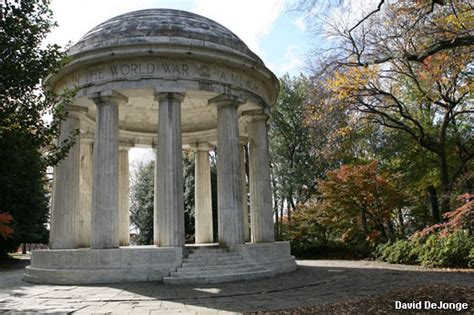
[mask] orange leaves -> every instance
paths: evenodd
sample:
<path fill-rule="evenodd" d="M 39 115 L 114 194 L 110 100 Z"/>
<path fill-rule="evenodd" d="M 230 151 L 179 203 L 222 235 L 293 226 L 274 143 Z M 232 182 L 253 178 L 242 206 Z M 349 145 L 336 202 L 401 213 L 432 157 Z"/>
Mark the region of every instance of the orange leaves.
<path fill-rule="evenodd" d="M 438 232 L 442 237 L 447 236 L 451 234 L 456 231 L 460 230 L 468 226 L 471 218 L 471 216 L 474 211 L 474 194 L 467 194 L 461 195 L 456 199 L 464 203 L 459 207 L 456 210 L 444 213 L 443 216 L 448 222 L 439 223 L 425 228 L 424 229 L 413 234 L 412 239 L 416 239 L 425 237 L 431 234 Z"/>
<path fill-rule="evenodd" d="M 320 190 L 322 193 L 325 206 L 337 214 L 351 218 L 352 221 L 362 226 L 367 225 L 369 229 L 376 229 L 388 219 L 393 210 L 400 207 L 403 199 L 401 195 L 395 188 L 390 181 L 390 177 L 386 174 L 379 172 L 377 162 L 373 161 L 372 163 L 364 165 L 343 165 L 338 170 L 332 171 L 327 174 L 328 179 L 319 183 Z M 371 235 L 370 240 L 376 234 L 368 234 L 367 237 Z"/>
<path fill-rule="evenodd" d="M 0 236 L 4 238 L 5 239 L 10 237 L 13 232 L 13 230 L 12 228 L 8 226 L 13 220 L 12 216 L 10 214 L 6 213 L 0 213 Z"/>

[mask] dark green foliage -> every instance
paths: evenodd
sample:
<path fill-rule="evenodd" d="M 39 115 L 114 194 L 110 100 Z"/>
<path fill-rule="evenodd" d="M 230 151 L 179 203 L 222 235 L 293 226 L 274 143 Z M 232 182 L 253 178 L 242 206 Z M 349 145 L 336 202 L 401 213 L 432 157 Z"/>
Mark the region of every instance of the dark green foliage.
<path fill-rule="evenodd" d="M 320 174 L 320 164 L 317 159 L 313 130 L 305 122 L 307 111 L 308 80 L 303 77 L 291 78 L 287 75 L 280 79 L 281 90 L 277 103 L 273 108 L 269 134 L 272 169 L 272 175 L 275 181 L 279 197 L 287 199 L 294 210 L 297 203 L 306 201 L 315 191 L 316 180 Z"/>
<path fill-rule="evenodd" d="M 154 162 L 148 163 L 139 165 L 136 175 L 131 188 L 131 205 L 130 209 L 131 215 L 131 223 L 140 230 L 137 240 L 140 245 L 153 244 L 153 226 L 154 192 Z M 183 155 L 184 193 L 183 192 L 184 202 L 185 226 L 186 240 L 189 242 L 194 242 L 194 158 L 192 152 L 186 150 Z"/>
<path fill-rule="evenodd" d="M 419 263 L 424 266 L 431 267 L 470 267 L 474 266 L 474 237 L 468 235 L 467 231 L 459 230 L 448 235 L 432 234 L 425 239 L 415 240 L 400 240 L 393 243 L 389 243 L 381 245 L 377 248 L 376 255 L 377 259 L 392 263 L 403 263 L 408 264 Z"/>
<path fill-rule="evenodd" d="M 380 244 L 375 251 L 375 255 L 378 260 L 380 260 L 391 263 L 411 264 L 415 264 L 417 258 L 416 247 L 414 243 L 406 240 L 396 240 L 398 241 Z"/>
<path fill-rule="evenodd" d="M 194 217 L 195 209 L 194 204 L 195 191 L 194 187 L 195 179 L 195 168 L 194 157 L 191 151 L 185 151 L 183 155 L 184 191 L 183 195 L 184 201 L 185 228 L 186 241 L 194 243 L 194 239 L 195 225 Z"/>
<path fill-rule="evenodd" d="M 370 256 L 370 250 L 365 246 L 358 244 L 350 244 L 340 241 L 329 241 L 323 242 L 319 241 L 305 242 L 300 242 L 290 241 L 291 249 L 291 254 L 300 259 L 349 259 L 349 260 L 366 258 Z"/>
<path fill-rule="evenodd" d="M 153 244 L 153 226 L 154 204 L 154 161 L 139 165 L 131 187 L 130 198 L 131 202 L 130 209 L 130 220 L 131 224 L 138 228 L 139 232 L 137 239 L 138 245 L 148 245 Z"/>
<path fill-rule="evenodd" d="M 0 212 L 9 212 L 13 217 L 12 226 L 14 230 L 13 238 L 0 242 L 0 253 L 4 254 L 23 242 L 47 242 L 48 195 L 46 189 L 46 167 L 55 165 L 66 156 L 69 149 L 74 143 L 73 135 L 63 143 L 55 144 L 54 140 L 58 135 L 60 122 L 66 115 L 64 109 L 71 101 L 75 91 L 68 91 L 63 95 L 59 96 L 43 90 L 40 85 L 44 78 L 58 69 L 63 64 L 65 53 L 56 45 L 42 46 L 42 42 L 55 24 L 51 19 L 52 15 L 48 8 L 49 1 L 32 0 L 28 1 L 7 0 L 2 10 L 0 21 L 0 174 Z M 51 117 L 48 123 L 44 120 L 45 116 Z"/>
<path fill-rule="evenodd" d="M 462 230 L 459 230 L 446 236 L 440 236 L 436 234 L 430 235 L 420 247 L 418 251 L 418 260 L 422 265 L 432 267 L 467 267 L 473 264 L 473 262 L 469 257 L 470 253 L 474 247 L 474 237 L 468 235 L 468 233 Z"/>

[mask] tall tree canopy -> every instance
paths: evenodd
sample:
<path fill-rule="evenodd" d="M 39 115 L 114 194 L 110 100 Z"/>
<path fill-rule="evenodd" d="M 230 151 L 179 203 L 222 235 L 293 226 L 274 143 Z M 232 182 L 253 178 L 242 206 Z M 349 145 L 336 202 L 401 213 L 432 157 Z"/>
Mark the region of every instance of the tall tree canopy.
<path fill-rule="evenodd" d="M 368 13 L 364 18 L 349 26 L 334 26 L 332 36 L 340 45 L 327 54 L 325 70 L 334 73 L 328 81 L 329 87 L 336 96 L 336 101 L 366 121 L 403 132 L 412 139 L 412 143 L 431 153 L 436 158 L 438 178 L 434 185 L 440 188 L 440 204 L 442 212 L 449 211 L 453 189 L 459 179 L 464 177 L 464 190 L 470 190 L 474 185 L 469 173 L 474 156 L 474 111 L 472 94 L 473 88 L 472 77 L 474 10 L 469 2 L 449 1 L 436 5 L 430 1 L 386 3 L 380 0 L 378 7 Z"/>
<path fill-rule="evenodd" d="M 74 133 L 62 143 L 55 143 L 59 130 L 59 124 L 66 114 L 64 109 L 71 101 L 75 91 L 69 91 L 59 96 L 44 90 L 40 84 L 47 75 L 57 70 L 64 61 L 65 53 L 56 45 L 42 45 L 45 37 L 55 25 L 49 7 L 49 1 L 35 0 L 7 0 L 1 8 L 0 23 L 0 183 L 0 212 L 7 212 L 13 217 L 12 226 L 14 232 L 11 239 L 0 241 L 0 252 L 5 252 L 12 249 L 20 243 L 44 241 L 47 234 L 45 225 L 48 217 L 48 197 L 45 189 L 46 167 L 56 165 L 66 154 L 73 142 Z"/>

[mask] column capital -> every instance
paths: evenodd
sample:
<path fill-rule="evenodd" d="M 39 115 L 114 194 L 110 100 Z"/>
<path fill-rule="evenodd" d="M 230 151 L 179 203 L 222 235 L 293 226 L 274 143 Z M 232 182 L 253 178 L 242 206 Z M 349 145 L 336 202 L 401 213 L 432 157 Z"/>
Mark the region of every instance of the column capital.
<path fill-rule="evenodd" d="M 128 144 L 130 143 L 119 142 L 119 151 L 128 151 L 134 146 L 130 144 Z"/>
<path fill-rule="evenodd" d="M 157 102 L 167 99 L 172 99 L 181 102 L 184 100 L 185 95 L 185 91 L 186 90 L 177 88 L 175 89 L 169 89 L 163 90 L 155 89 L 154 93 L 155 99 Z"/>
<path fill-rule="evenodd" d="M 107 90 L 105 91 L 95 92 L 88 95 L 89 99 L 91 99 L 96 105 L 100 105 L 102 104 L 111 102 L 112 103 L 117 104 L 121 102 L 125 103 L 128 102 L 128 97 L 114 90 Z"/>
<path fill-rule="evenodd" d="M 270 118 L 268 114 L 261 110 L 255 110 L 251 111 L 246 111 L 242 113 L 241 119 L 247 123 L 255 121 L 262 121 L 267 122 L 269 118 Z"/>
<path fill-rule="evenodd" d="M 195 152 L 200 151 L 206 151 L 206 152 L 210 151 L 213 147 L 213 145 L 209 143 L 205 142 L 201 142 L 203 143 L 198 143 L 192 144 L 190 145 L 191 149 Z"/>
<path fill-rule="evenodd" d="M 237 96 L 229 94 L 224 93 L 217 96 L 208 100 L 208 105 L 214 105 L 218 107 L 223 106 L 233 106 L 237 107 L 242 104 L 246 103 L 246 100 Z"/>

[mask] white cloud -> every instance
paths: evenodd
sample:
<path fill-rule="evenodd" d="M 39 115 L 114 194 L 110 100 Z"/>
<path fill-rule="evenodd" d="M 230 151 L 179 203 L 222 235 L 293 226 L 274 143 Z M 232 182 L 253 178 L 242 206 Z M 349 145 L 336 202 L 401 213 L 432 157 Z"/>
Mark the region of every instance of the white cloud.
<path fill-rule="evenodd" d="M 211 0 L 196 0 L 195 8 L 193 11 L 214 20 L 231 30 L 238 36 L 258 55 L 264 55 L 259 43 L 263 37 L 270 32 L 275 21 L 282 12 L 284 8 L 284 0 L 247 0 L 233 1 Z"/>
<path fill-rule="evenodd" d="M 304 55 L 301 49 L 298 45 L 289 45 L 286 51 L 284 56 L 283 61 L 279 67 L 274 68 L 279 76 L 284 75 L 282 74 L 289 73 L 293 75 L 302 72 L 304 65 L 305 67 L 304 60 Z"/>
<path fill-rule="evenodd" d="M 344 29 L 348 29 L 352 27 L 360 20 L 364 17 L 370 12 L 377 8 L 380 1 L 378 0 L 368 0 L 364 1 L 352 0 L 345 0 L 341 5 L 333 7 L 329 11 L 326 18 L 327 23 L 324 24 L 324 31 L 329 38 L 333 34 L 335 29 L 339 30 Z"/>
<path fill-rule="evenodd" d="M 306 31 L 307 27 L 306 26 L 306 20 L 305 22 L 306 16 L 300 16 L 296 18 L 293 23 L 294 23 L 294 25 L 302 31 Z"/>
<path fill-rule="evenodd" d="M 143 0 L 139 1 L 119 0 L 77 0 L 73 1 L 57 0 L 53 0 L 50 6 L 53 12 L 53 16 L 59 27 L 55 28 L 49 35 L 47 39 L 47 43 L 55 43 L 63 46 L 69 42 L 75 43 L 92 28 L 105 21 L 118 15 L 132 11 L 150 8 L 163 7 L 163 1 L 155 0 Z"/>

